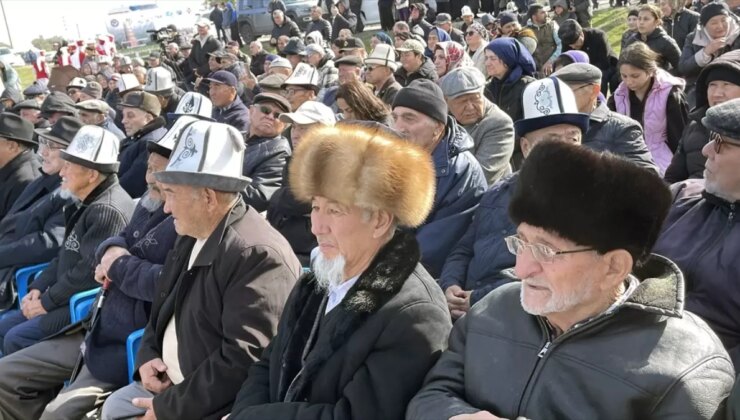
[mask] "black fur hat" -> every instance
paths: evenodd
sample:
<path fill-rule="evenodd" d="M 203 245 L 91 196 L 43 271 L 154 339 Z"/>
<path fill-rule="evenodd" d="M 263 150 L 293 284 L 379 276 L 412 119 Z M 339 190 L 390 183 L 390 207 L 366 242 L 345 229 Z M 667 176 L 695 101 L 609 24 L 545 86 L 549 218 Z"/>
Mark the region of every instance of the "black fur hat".
<path fill-rule="evenodd" d="M 656 240 L 671 203 L 671 196 L 668 188 L 657 174 L 609 153 L 599 153 L 584 147 L 558 141 L 543 141 L 535 146 L 526 159 L 520 172 L 518 183 L 509 207 L 509 215 L 516 226 L 523 222 L 555 233 L 580 245 L 594 248 L 601 253 L 623 248 L 631 254 L 637 266 L 646 261 Z"/>

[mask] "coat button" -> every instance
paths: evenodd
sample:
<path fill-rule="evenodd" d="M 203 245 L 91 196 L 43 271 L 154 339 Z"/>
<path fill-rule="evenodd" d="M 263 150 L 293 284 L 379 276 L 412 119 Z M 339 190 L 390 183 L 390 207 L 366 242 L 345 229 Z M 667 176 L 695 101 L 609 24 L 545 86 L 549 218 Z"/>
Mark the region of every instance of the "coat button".
<path fill-rule="evenodd" d="M 139 231 L 135 231 L 133 234 L 134 238 L 138 238 L 140 236 L 140 232 Z"/>
<path fill-rule="evenodd" d="M 163 299 L 166 295 L 166 293 L 162 292 L 160 294 L 161 299 L 162 297 Z"/>

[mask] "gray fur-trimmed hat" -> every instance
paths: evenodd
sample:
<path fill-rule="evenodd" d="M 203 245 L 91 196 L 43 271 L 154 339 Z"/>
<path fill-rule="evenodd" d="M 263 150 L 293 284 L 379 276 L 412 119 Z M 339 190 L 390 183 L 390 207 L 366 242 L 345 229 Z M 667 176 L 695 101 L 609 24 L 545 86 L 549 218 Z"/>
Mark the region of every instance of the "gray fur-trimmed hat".
<path fill-rule="evenodd" d="M 89 125 L 85 125 L 79 129 L 66 150 L 62 150 L 60 155 L 62 159 L 104 173 L 117 173 L 119 168 L 118 154 L 120 142 L 117 136 L 101 127 Z"/>
<path fill-rule="evenodd" d="M 660 231 L 671 204 L 671 195 L 668 187 L 655 172 L 638 166 L 623 158 L 607 152 L 598 152 L 569 142 L 544 140 L 536 145 L 526 159 L 520 171 L 516 188 L 509 205 L 509 215 L 515 226 L 524 223 L 553 232 L 579 245 L 592 248 L 600 253 L 621 249 L 630 253 L 635 264 L 639 266 L 647 260 Z"/>
<path fill-rule="evenodd" d="M 239 131 L 230 125 L 205 121 L 196 121 L 186 127 L 180 132 L 169 162 L 165 170 L 155 174 L 156 179 L 160 182 L 170 184 L 177 184 L 203 187 L 225 192 L 240 192 L 252 181 L 242 175 L 245 147 L 243 138 Z"/>

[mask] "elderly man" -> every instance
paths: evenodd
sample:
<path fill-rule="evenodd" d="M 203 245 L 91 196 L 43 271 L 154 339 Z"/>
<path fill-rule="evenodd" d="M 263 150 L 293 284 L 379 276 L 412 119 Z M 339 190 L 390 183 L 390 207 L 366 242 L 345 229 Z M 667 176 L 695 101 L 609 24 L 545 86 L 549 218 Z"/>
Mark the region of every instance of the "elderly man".
<path fill-rule="evenodd" d="M 291 190 L 289 180 L 289 167 L 290 157 L 288 157 L 282 173 L 283 185 L 272 194 L 267 211 L 266 218 L 288 241 L 303 267 L 309 267 L 310 253 L 317 245 L 316 237 L 311 233 L 311 225 L 310 218 L 311 208 L 310 203 L 298 201 Z M 282 113 L 279 120 L 286 124 L 291 124 L 290 137 L 292 149 L 296 149 L 308 131 L 323 126 L 332 127 L 336 122 L 335 113 L 327 106 L 315 101 L 304 102 L 294 113 Z"/>
<path fill-rule="evenodd" d="M 160 116 L 166 117 L 168 113 L 174 112 L 181 98 L 184 93 L 181 89 L 177 88 L 168 70 L 163 67 L 154 67 L 147 70 L 147 82 L 143 89 L 146 92 L 156 96 L 160 104 Z"/>
<path fill-rule="evenodd" d="M 291 18 L 286 16 L 282 10 L 277 9 L 272 12 L 272 18 L 274 25 L 271 33 L 270 44 L 276 46 L 280 37 L 283 36 L 287 36 L 288 38 L 301 36 L 301 32 L 298 26 Z"/>
<path fill-rule="evenodd" d="M 252 41 L 249 47 L 251 58 L 250 71 L 256 76 L 262 75 L 264 72 L 264 66 L 265 60 L 268 54 L 264 50 L 260 41 Z"/>
<path fill-rule="evenodd" d="M 553 66 L 554 62 L 561 53 L 562 49 L 562 44 L 558 35 L 559 25 L 548 17 L 548 13 L 541 4 L 534 4 L 529 7 L 529 14 L 531 22 L 527 27 L 535 33 L 537 41 L 536 49 L 532 55 L 537 66 L 537 71 L 545 76 L 549 76 L 553 71 Z"/>
<path fill-rule="evenodd" d="M 421 260 L 427 270 L 435 278 L 439 276 L 446 256 L 464 233 L 471 221 L 474 210 L 487 186 L 484 174 L 478 162 L 469 150 L 473 148 L 473 141 L 463 128 L 449 114 L 442 90 L 434 82 L 427 80 L 419 80 L 400 90 L 394 101 L 392 115 L 395 129 L 409 141 L 421 147 L 431 155 L 435 166 L 437 180 L 433 210 L 415 233 L 421 249 Z"/>
<path fill-rule="evenodd" d="M 322 8 L 317 5 L 313 5 L 310 9 L 311 22 L 306 31 L 307 35 L 315 31 L 319 32 L 322 36 L 323 40 L 327 41 L 331 40 L 332 30 L 332 26 L 330 22 L 324 19 L 323 20 Z"/>
<path fill-rule="evenodd" d="M 192 44 L 192 49 L 188 58 L 190 65 L 193 70 L 196 77 L 206 77 L 210 72 L 208 65 L 209 54 L 220 48 L 220 43 L 216 38 L 209 34 L 210 22 L 206 19 L 201 18 L 196 22 L 197 34 L 193 37 Z"/>
<path fill-rule="evenodd" d="M 162 55 L 160 51 L 155 50 L 151 52 L 147 58 L 147 62 L 149 70 L 159 68 L 166 69 L 170 76 L 170 80 L 173 82 L 178 82 L 177 74 L 173 68 L 163 62 Z"/>
<path fill-rule="evenodd" d="M 75 108 L 75 102 L 70 97 L 63 93 L 55 91 L 49 94 L 41 105 L 41 116 L 46 119 L 49 123 L 51 125 L 55 124 L 58 119 L 64 116 L 76 116 L 77 112 Z"/>
<path fill-rule="evenodd" d="M 734 99 L 710 108 L 701 122 L 710 132 L 710 142 L 705 145 L 702 151 L 707 158 L 703 180 L 691 179 L 673 186 L 675 200 L 655 247 L 655 252 L 674 260 L 687 278 L 686 297 L 686 308 L 700 316 L 713 328 L 727 349 L 736 365 L 740 363 L 740 321 L 736 317 L 739 297 L 735 291 L 734 280 L 740 269 L 732 255 L 737 246 L 740 233 L 740 226 L 736 221 L 737 202 L 740 198 L 740 180 L 736 166 L 740 159 L 740 99 Z"/>
<path fill-rule="evenodd" d="M 311 44 L 306 47 L 305 54 L 307 63 L 314 67 L 318 71 L 319 81 L 319 92 L 317 96 L 321 98 L 326 90 L 337 85 L 338 83 L 338 70 L 335 66 L 335 63 L 322 47 L 316 44 Z"/>
<path fill-rule="evenodd" d="M 288 100 L 292 109 L 298 109 L 304 103 L 308 101 L 314 101 L 317 97 L 320 87 L 319 72 L 312 66 L 305 63 L 299 63 L 295 68 L 291 75 L 281 87 L 285 92 L 285 96 Z"/>
<path fill-rule="evenodd" d="M 418 40 L 410 39 L 403 43 L 403 45 L 396 50 L 400 53 L 400 58 L 401 66 L 396 73 L 396 78 L 403 87 L 407 86 L 413 81 L 419 79 L 427 79 L 433 81 L 437 81 L 438 77 L 433 61 L 424 55 L 424 47 Z"/>
<path fill-rule="evenodd" d="M 358 56 L 350 55 L 352 56 L 346 56 L 336 60 L 335 64 L 338 70 L 338 85 L 342 85 L 351 81 L 360 80 L 362 79 L 363 59 Z M 322 103 L 330 107 L 338 113 L 336 102 L 337 91 L 339 86 L 333 86 L 325 91 L 321 99 Z"/>
<path fill-rule="evenodd" d="M 249 129 L 248 109 L 237 95 L 237 86 L 238 82 L 235 76 L 229 72 L 222 69 L 211 74 L 205 79 L 208 83 L 208 88 L 209 96 L 213 105 L 213 112 L 212 117 L 217 122 L 228 124 L 241 132 L 247 132 Z"/>
<path fill-rule="evenodd" d="M 82 323 L 85 333 L 76 325 L 68 332 L 40 342 L 0 360 L 0 368 L 5 373 L 0 379 L 0 412 L 4 418 L 39 418 L 43 420 L 82 418 L 88 412 L 101 405 L 105 397 L 112 391 L 129 383 L 125 350 L 127 336 L 135 330 L 145 327 L 159 274 L 177 236 L 172 217 L 164 213 L 162 195 L 154 180 L 153 174 L 165 169 L 174 143 L 174 135 L 164 137 L 157 143 L 147 144 L 150 151 L 147 170 L 148 192 L 139 202 L 130 222 L 120 234 L 107 239 L 97 247 L 95 279 L 106 286 L 105 305 L 99 310 L 98 321 L 91 325 Z M 56 390 L 72 375 L 80 357 L 80 345 L 84 342 L 84 362 L 74 379 L 55 397 Z M 182 118 L 183 126 L 196 118 Z M 91 127 L 84 127 L 81 136 Z"/>
<path fill-rule="evenodd" d="M 77 102 L 93 99 L 100 99 L 102 96 L 102 91 L 103 89 L 99 82 L 93 81 L 89 81 L 84 88 L 80 90 Z"/>
<path fill-rule="evenodd" d="M 119 140 L 112 134 L 99 127 L 87 127 L 84 131 L 80 128 L 71 144 L 59 154 L 65 162 L 59 173 L 62 178 L 61 189 L 63 198 L 71 198 L 76 204 L 65 208 L 65 231 L 63 245 L 47 269 L 29 285 L 29 291 L 20 304 L 20 310 L 12 311 L 0 321 L 0 335 L 5 356 L 30 346 L 42 339 L 58 332 L 70 323 L 69 299 L 74 294 L 95 287 L 94 274 L 95 250 L 102 241 L 120 232 L 128 222 L 133 211 L 133 201 L 119 184 L 116 174 L 119 164 L 117 160 Z"/>
<path fill-rule="evenodd" d="M 150 93 L 135 91 L 126 95 L 120 105 L 123 116 L 123 123 L 127 136 L 121 143 L 119 176 L 121 185 L 134 199 L 140 197 L 147 191 L 147 185 L 145 177 L 147 164 L 147 153 L 146 146 L 148 141 L 155 141 L 161 138 L 166 132 L 164 118 L 159 117 L 161 110 L 160 103 L 156 97 Z"/>
<path fill-rule="evenodd" d="M 402 87 L 395 79 L 394 74 L 398 68 L 398 64 L 395 59 L 395 51 L 392 46 L 384 44 L 378 44 L 364 61 L 365 67 L 365 81 L 374 87 L 376 96 L 380 98 L 386 105 L 391 106 L 396 95 Z"/>
<path fill-rule="evenodd" d="M 290 168 L 291 187 L 298 200 L 311 203 L 311 229 L 320 244 L 310 273 L 303 276 L 288 301 L 275 338 L 250 371 L 234 405 L 231 418 L 289 419 L 354 418 L 393 419 L 403 418 L 407 403 L 444 347 L 450 324 L 442 295 L 431 277 L 419 263 L 421 251 L 410 229 L 422 224 L 433 205 L 434 187 L 434 169 L 426 150 L 403 140 L 382 125 L 346 125 L 317 129 L 301 140 Z"/>
<path fill-rule="evenodd" d="M 41 158 L 41 174 L 23 190 L 0 223 L 0 279 L 13 281 L 14 273 L 19 266 L 26 266 L 49 262 L 57 255 L 64 238 L 64 218 L 63 207 L 70 202 L 61 196 L 59 188 L 61 181 L 59 173 L 64 163 L 60 156 L 60 151 L 68 146 L 83 123 L 73 117 L 62 117 L 50 128 L 36 130 L 39 140 L 38 154 Z M 14 302 L 14 296 L 6 296 L 2 302 L 7 307 Z"/>
<path fill-rule="evenodd" d="M 108 115 L 110 108 L 106 102 L 99 100 L 92 99 L 77 103 L 75 106 L 78 110 L 79 117 L 82 122 L 87 125 L 92 125 L 99 126 L 114 134 L 120 141 L 127 136 L 117 127 L 112 119 Z"/>
<path fill-rule="evenodd" d="M 658 175 L 611 154 L 603 154 L 565 142 L 557 141 L 535 145 L 522 167 L 518 185 L 509 204 L 509 213 L 517 227 L 515 234 L 506 238 L 507 249 L 517 257 L 513 273 L 520 280 L 501 287 L 477 303 L 454 327 L 447 349 L 427 377 L 425 385 L 409 405 L 406 419 L 423 419 L 574 418 L 625 419 L 670 418 L 703 419 L 724 418 L 724 403 L 734 383 L 734 368 L 719 339 L 700 318 L 683 308 L 683 274 L 668 258 L 649 254 L 671 202 L 670 192 Z"/>
<path fill-rule="evenodd" d="M 82 89 L 87 85 L 87 81 L 81 77 L 75 77 L 68 83 L 66 87 L 66 91 L 67 95 L 71 98 L 73 102 L 77 103 L 80 99 L 80 94 Z"/>
<path fill-rule="evenodd" d="M 246 142 L 246 148 L 243 171 L 243 175 L 252 179 L 243 192 L 244 201 L 260 213 L 267 209 L 271 196 L 283 183 L 282 171 L 291 152 L 290 142 L 282 135 L 287 125 L 279 119 L 279 114 L 291 112 L 291 106 L 285 98 L 279 95 L 267 93 L 256 95 L 249 111 L 250 121 L 249 133 Z"/>
<path fill-rule="evenodd" d="M 622 156 L 638 165 L 654 171 L 658 171 L 644 140 L 642 128 L 638 122 L 624 115 L 609 110 L 601 93 L 602 72 L 595 66 L 585 63 L 574 63 L 564 67 L 552 74 L 568 85 L 574 93 L 579 112 L 590 115 L 590 125 L 582 140 L 583 145 L 598 151 L 607 151 Z"/>
<path fill-rule="evenodd" d="M 492 290 L 512 280 L 504 271 L 516 264 L 514 257 L 505 250 L 504 238 L 515 233 L 517 227 L 510 221 L 507 210 L 512 194 L 517 185 L 519 174 L 515 173 L 504 178 L 483 194 L 470 226 L 448 254 L 439 281 L 440 285 L 445 294 L 452 317 L 460 317 Z M 568 86 L 553 77 L 533 82 L 524 89 L 525 118 L 516 122 L 516 135 L 519 139 L 524 157 L 528 155 L 534 145 L 543 139 L 558 140 L 580 145 L 584 133 L 588 130 L 588 115 L 579 113 L 574 95 Z M 544 103 L 545 97 L 553 99 Z M 535 102 L 543 104 L 538 107 Z"/>
<path fill-rule="evenodd" d="M 286 241 L 253 209 L 244 203 L 240 196 L 250 180 L 240 175 L 245 151 L 242 136 L 231 126 L 199 120 L 183 128 L 166 170 L 155 174 L 165 196 L 165 211 L 172 214 L 179 237 L 160 275 L 149 320 L 137 358 L 137 381 L 110 395 L 103 408 L 103 419 L 136 417 L 167 419 L 201 418 L 218 419 L 227 413 L 250 366 L 260 355 L 275 333 L 284 303 L 300 272 L 301 267 Z"/>
<path fill-rule="evenodd" d="M 451 114 L 473 139 L 474 145 L 472 152 L 482 168 L 489 186 L 493 185 L 503 176 L 511 173 L 510 161 L 514 148 L 514 127 L 511 118 L 497 106 L 484 97 L 483 92 L 486 83 L 483 75 L 476 67 L 464 67 L 455 69 L 444 77 L 440 82 L 440 86 L 444 94 Z"/>
<path fill-rule="evenodd" d="M 40 176 L 39 170 L 40 166 L 39 161 L 32 149 L 39 144 L 33 139 L 34 127 L 31 123 L 12 113 L 4 112 L 0 114 L 0 221 L 4 218 L 16 200 L 30 183 Z"/>

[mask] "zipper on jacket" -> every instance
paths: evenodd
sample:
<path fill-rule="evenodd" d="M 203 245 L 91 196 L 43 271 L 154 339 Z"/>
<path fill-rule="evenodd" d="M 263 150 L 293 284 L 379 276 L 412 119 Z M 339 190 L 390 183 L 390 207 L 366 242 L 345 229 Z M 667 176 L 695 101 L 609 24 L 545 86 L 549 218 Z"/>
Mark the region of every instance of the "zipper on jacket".
<path fill-rule="evenodd" d="M 736 207 L 735 203 L 731 203 L 733 204 L 730 204 L 730 212 L 728 216 L 728 224 L 731 224 L 733 220 L 735 215 Z"/>
<path fill-rule="evenodd" d="M 544 346 L 540 351 L 538 354 L 538 358 L 543 358 L 547 352 L 551 344 L 551 341 L 547 341 Z"/>

